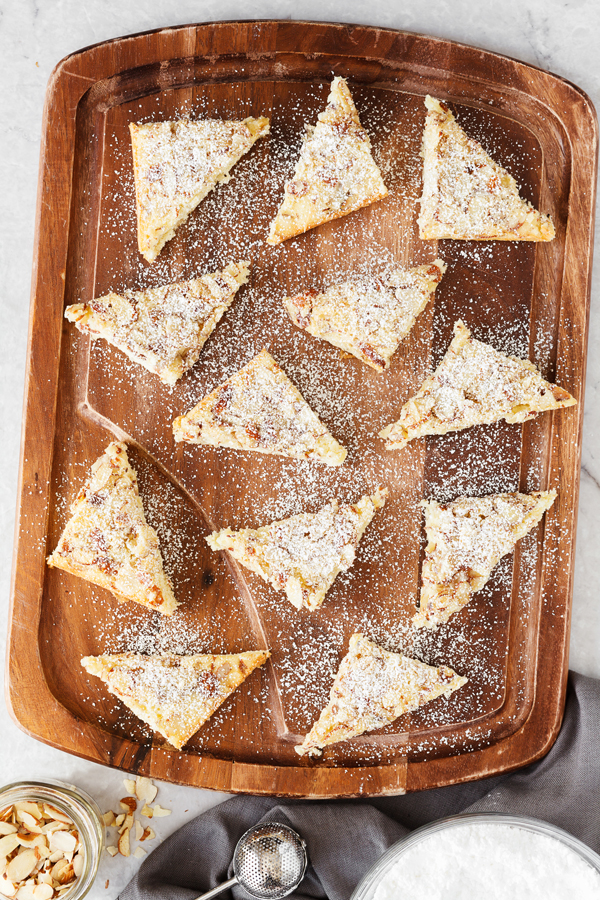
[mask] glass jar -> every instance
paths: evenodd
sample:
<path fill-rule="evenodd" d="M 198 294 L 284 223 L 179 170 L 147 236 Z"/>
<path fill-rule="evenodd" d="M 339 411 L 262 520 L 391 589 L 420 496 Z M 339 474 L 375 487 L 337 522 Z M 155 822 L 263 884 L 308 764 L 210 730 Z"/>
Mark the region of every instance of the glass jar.
<path fill-rule="evenodd" d="M 0 811 L 18 802 L 29 801 L 46 802 L 65 814 L 73 821 L 79 834 L 83 852 L 84 865 L 80 876 L 73 883 L 71 888 L 61 896 L 66 900 L 79 900 L 87 894 L 95 878 L 103 849 L 105 831 L 101 818 L 101 811 L 95 802 L 86 792 L 75 786 L 57 781 L 35 782 L 31 781 L 9 784 L 0 789 Z M 0 893 L 0 898 L 4 899 L 4 894 Z"/>

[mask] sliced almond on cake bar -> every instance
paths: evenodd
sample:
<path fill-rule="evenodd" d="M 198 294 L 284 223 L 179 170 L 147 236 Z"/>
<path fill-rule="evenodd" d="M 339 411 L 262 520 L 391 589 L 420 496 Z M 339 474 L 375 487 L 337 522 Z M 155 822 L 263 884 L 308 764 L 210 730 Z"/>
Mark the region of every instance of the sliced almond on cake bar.
<path fill-rule="evenodd" d="M 423 141 L 423 192 L 420 201 L 421 209 L 418 221 L 421 239 L 500 240 L 551 241 L 556 234 L 550 216 L 540 214 L 529 202 L 521 198 L 516 180 L 486 153 L 480 143 L 469 137 L 457 122 L 446 104 L 428 95 L 425 101 L 427 112 Z"/>
<path fill-rule="evenodd" d="M 386 726 L 405 713 L 410 712 L 442 696 L 448 697 L 466 683 L 467 679 L 445 666 L 433 667 L 398 653 L 386 651 L 359 633 L 351 635 L 348 652 L 341 662 L 331 689 L 329 702 L 302 743 L 295 748 L 299 755 L 319 756 L 324 747 Z"/>
<path fill-rule="evenodd" d="M 369 136 L 362 126 L 347 83 L 343 78 L 335 77 L 332 83 L 326 109 L 318 115 L 316 126 L 306 126 L 306 134 L 293 178 L 286 184 L 284 198 L 276 216 L 271 225 L 267 243 L 274 245 L 334 219 L 344 216 L 387 196 L 388 191 L 383 182 L 380 171 L 373 158 Z"/>
<path fill-rule="evenodd" d="M 188 119 L 140 124 L 130 123 L 137 214 L 139 251 L 150 264 L 156 259 L 166 242 L 174 236 L 176 230 L 205 197 L 218 183 L 229 181 L 229 172 L 242 156 L 248 152 L 257 139 L 269 133 L 269 120 L 263 117 L 255 118 L 249 117 L 242 121 L 211 119 L 193 122 Z"/>
<path fill-rule="evenodd" d="M 335 285 L 320 294 L 314 290 L 284 299 L 283 303 L 293 323 L 309 333 L 351 354 L 377 371 L 384 372 L 400 343 L 410 332 L 418 317 L 432 297 L 446 269 L 442 260 L 438 259 L 431 264 L 408 269 L 399 267 L 385 279 L 349 280 Z"/>
<path fill-rule="evenodd" d="M 263 665 L 270 655 L 268 650 L 223 655 L 196 655 L 184 656 L 169 654 L 151 656 L 129 653 L 84 657 L 81 662 L 86 671 L 100 678 L 114 694 L 139 718 L 165 737 L 175 748 L 180 749 L 250 674 L 257 667 Z"/>
<path fill-rule="evenodd" d="M 243 566 L 259 575 L 276 590 L 285 590 L 287 597 L 296 608 L 316 609 L 321 606 L 327 592 L 340 572 L 346 571 L 353 565 L 358 545 L 375 512 L 384 505 L 388 490 L 380 489 L 371 496 L 365 495 L 355 504 L 340 504 L 336 499 L 315 513 L 303 513 L 254 529 L 244 529 L 235 532 L 228 528 L 212 533 L 206 539 L 213 550 L 228 550 Z"/>
<path fill-rule="evenodd" d="M 454 327 L 454 338 L 436 370 L 426 378 L 418 392 L 404 404 L 398 420 L 380 431 L 380 437 L 386 439 L 386 449 L 402 449 L 411 440 L 428 434 L 443 434 L 481 424 L 489 424 L 503 419 L 510 423 L 520 423 L 535 417 L 538 413 L 576 405 L 576 400 L 565 390 L 544 380 L 532 362 L 501 353 L 488 344 L 474 339 L 466 326 L 459 320 Z"/>
<path fill-rule="evenodd" d="M 193 409 L 173 422 L 174 440 L 285 456 L 300 459 L 313 459 L 334 467 L 342 464 L 348 453 L 332 436 L 270 354 L 264 349 L 236 374 L 205 397 Z"/>
<path fill-rule="evenodd" d="M 125 291 L 122 295 L 113 292 L 88 302 L 68 306 L 64 314 L 82 333 L 89 333 L 92 339 L 102 338 L 123 352 L 132 360 L 160 377 L 163 382 L 172 385 L 197 362 L 204 345 L 223 315 L 232 303 L 239 288 L 248 281 L 249 269 L 246 261 L 231 264 L 221 271 L 184 282 L 171 283 L 143 291 Z"/>
<path fill-rule="evenodd" d="M 80 492 L 70 510 L 71 515 L 54 552 L 46 559 L 49 566 L 59 568 L 109 590 L 121 601 L 131 600 L 170 616 L 178 606 L 169 578 L 165 575 L 157 534 L 146 521 L 135 472 L 128 461 L 126 444 L 114 441 L 93 465 L 89 481 Z"/>
<path fill-rule="evenodd" d="M 519 493 L 503 493 L 480 497 L 463 497 L 444 505 L 432 500 L 423 502 L 425 513 L 425 526 L 428 542 L 422 569 L 422 581 L 419 612 L 413 618 L 414 627 L 434 628 L 445 622 L 468 603 L 474 593 L 485 585 L 499 560 L 514 549 L 516 543 L 537 525 L 556 499 L 556 490 L 547 492 Z"/>

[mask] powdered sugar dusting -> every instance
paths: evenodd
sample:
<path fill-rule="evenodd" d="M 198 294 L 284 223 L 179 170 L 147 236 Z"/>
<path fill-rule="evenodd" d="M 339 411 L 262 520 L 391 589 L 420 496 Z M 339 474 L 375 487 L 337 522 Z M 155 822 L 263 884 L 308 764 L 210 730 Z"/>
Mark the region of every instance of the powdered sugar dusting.
<path fill-rule="evenodd" d="M 506 685 L 510 615 L 518 616 L 524 630 L 523 653 L 527 653 L 529 611 L 535 614 L 539 535 L 532 534 L 495 568 L 488 583 L 453 622 L 428 635 L 411 631 L 424 540 L 420 499 L 431 496 L 440 501 L 506 490 L 539 489 L 545 473 L 537 458 L 521 463 L 523 428 L 502 423 L 416 443 L 397 453 L 384 452 L 376 433 L 392 420 L 448 346 L 453 323 L 462 316 L 478 339 L 521 357 L 527 357 L 534 253 L 532 247 L 442 243 L 439 248 L 417 239 L 416 221 L 422 162 L 419 155 L 425 111 L 419 96 L 350 85 L 390 196 L 378 204 L 271 249 L 264 242 L 298 155 L 305 121 L 314 121 L 324 106 L 330 84 L 201 85 L 180 100 L 189 117 L 271 116 L 271 132 L 235 165 L 230 183 L 216 187 L 149 267 L 138 254 L 128 123 L 172 118 L 180 103 L 177 91 L 163 92 L 108 111 L 96 279 L 81 300 L 112 291 L 139 290 L 216 271 L 241 258 L 251 261 L 251 277 L 204 346 L 199 362 L 172 388 L 99 341 L 91 349 L 86 397 L 95 415 L 132 435 L 150 457 L 134 454 L 148 521 L 157 529 L 166 568 L 182 605 L 170 619 L 116 604 L 98 588 L 69 584 L 70 596 L 90 631 L 85 653 L 129 650 L 147 653 L 238 652 L 264 646 L 248 598 L 252 597 L 274 658 L 237 697 L 233 695 L 191 742 L 192 751 L 261 761 L 274 734 L 288 739 L 306 732 L 327 700 L 333 679 L 353 632 L 361 632 L 389 651 L 403 651 L 433 665 L 446 664 L 470 680 L 461 690 L 387 726 L 382 733 L 330 748 L 328 759 L 380 763 L 406 752 L 419 759 L 486 746 L 495 739 L 490 720 L 512 690 L 518 707 L 526 680 Z M 254 454 L 251 467 L 240 451 L 174 444 L 171 423 L 266 347 L 327 428 L 350 453 L 341 468 Z M 334 499 L 351 504 L 381 484 L 391 494 L 363 537 L 351 569 L 338 575 L 319 611 L 299 611 L 251 572 L 233 570 L 205 545 L 204 537 L 212 528 L 256 528 L 275 519 L 319 509 Z M 430 263 L 438 255 L 450 266 L 436 293 L 435 310 L 426 309 L 382 376 L 293 326 L 280 301 L 285 296 L 351 278 L 376 278 L 396 267 Z M 106 728 L 147 741 L 151 733 L 92 687 L 81 700 L 81 714 L 102 722 L 93 705 L 102 697 Z M 515 124 L 517 176 L 534 197 L 539 161 L 536 144 Z M 507 163 L 501 129 L 467 109 L 472 133 Z M 70 490 L 58 450 L 54 487 L 58 494 L 55 516 L 59 522 Z M 534 348 L 548 375 L 553 359 L 553 340 L 539 333 Z M 527 425 L 526 440 L 545 448 L 547 433 Z M 278 742 L 282 762 L 295 759 L 292 740 Z M 152 458 L 174 474 L 174 483 L 156 473 Z M 235 715 L 248 716 L 248 727 L 236 732 Z M 270 685 L 275 682 L 284 715 L 282 722 Z M 72 341 L 76 352 L 87 340 L 78 334 Z M 89 464 L 70 451 L 82 473 Z M 60 627 L 60 610 L 47 619 Z"/>

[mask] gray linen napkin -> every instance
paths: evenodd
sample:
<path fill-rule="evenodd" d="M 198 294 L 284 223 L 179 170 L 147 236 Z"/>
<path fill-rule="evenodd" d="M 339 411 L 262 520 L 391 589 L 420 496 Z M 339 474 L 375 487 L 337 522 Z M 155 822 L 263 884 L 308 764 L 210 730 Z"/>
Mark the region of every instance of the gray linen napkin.
<path fill-rule="evenodd" d="M 158 847 L 144 862 L 138 872 L 120 895 L 120 900 L 191 900 L 230 877 L 233 852 L 237 840 L 248 828 L 260 821 L 281 821 L 296 829 L 307 841 L 310 863 L 306 877 L 292 898 L 328 898 L 332 900 L 347 900 L 364 874 L 389 846 L 419 826 L 455 813 L 492 811 L 533 816 L 560 826 L 600 853 L 600 681 L 570 672 L 565 716 L 558 740 L 544 759 L 514 774 L 392 798 L 349 801 L 289 801 L 243 796 L 227 801 L 192 820 Z M 248 897 L 240 887 L 232 889 L 236 900 Z"/>

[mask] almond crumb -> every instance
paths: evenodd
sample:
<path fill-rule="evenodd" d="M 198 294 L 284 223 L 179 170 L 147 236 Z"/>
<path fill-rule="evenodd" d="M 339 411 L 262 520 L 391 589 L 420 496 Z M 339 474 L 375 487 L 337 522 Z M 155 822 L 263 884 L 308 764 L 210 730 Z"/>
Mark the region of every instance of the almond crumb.
<path fill-rule="evenodd" d="M 122 832 L 119 838 L 118 843 L 118 852 L 123 856 L 128 857 L 130 854 L 130 833 L 129 829 Z"/>
<path fill-rule="evenodd" d="M 158 788 L 153 783 L 151 779 L 139 776 L 138 776 L 135 788 L 135 793 L 138 799 L 145 802 L 146 804 L 153 802 L 157 794 Z"/>
<path fill-rule="evenodd" d="M 120 802 L 121 807 L 126 811 L 131 814 L 136 811 L 137 807 L 137 803 L 136 799 L 132 796 L 128 796 L 121 799 Z"/>
<path fill-rule="evenodd" d="M 160 806 L 161 805 L 156 804 L 153 808 L 153 817 L 162 817 L 167 816 L 171 814 L 171 810 L 165 809 Z"/>

